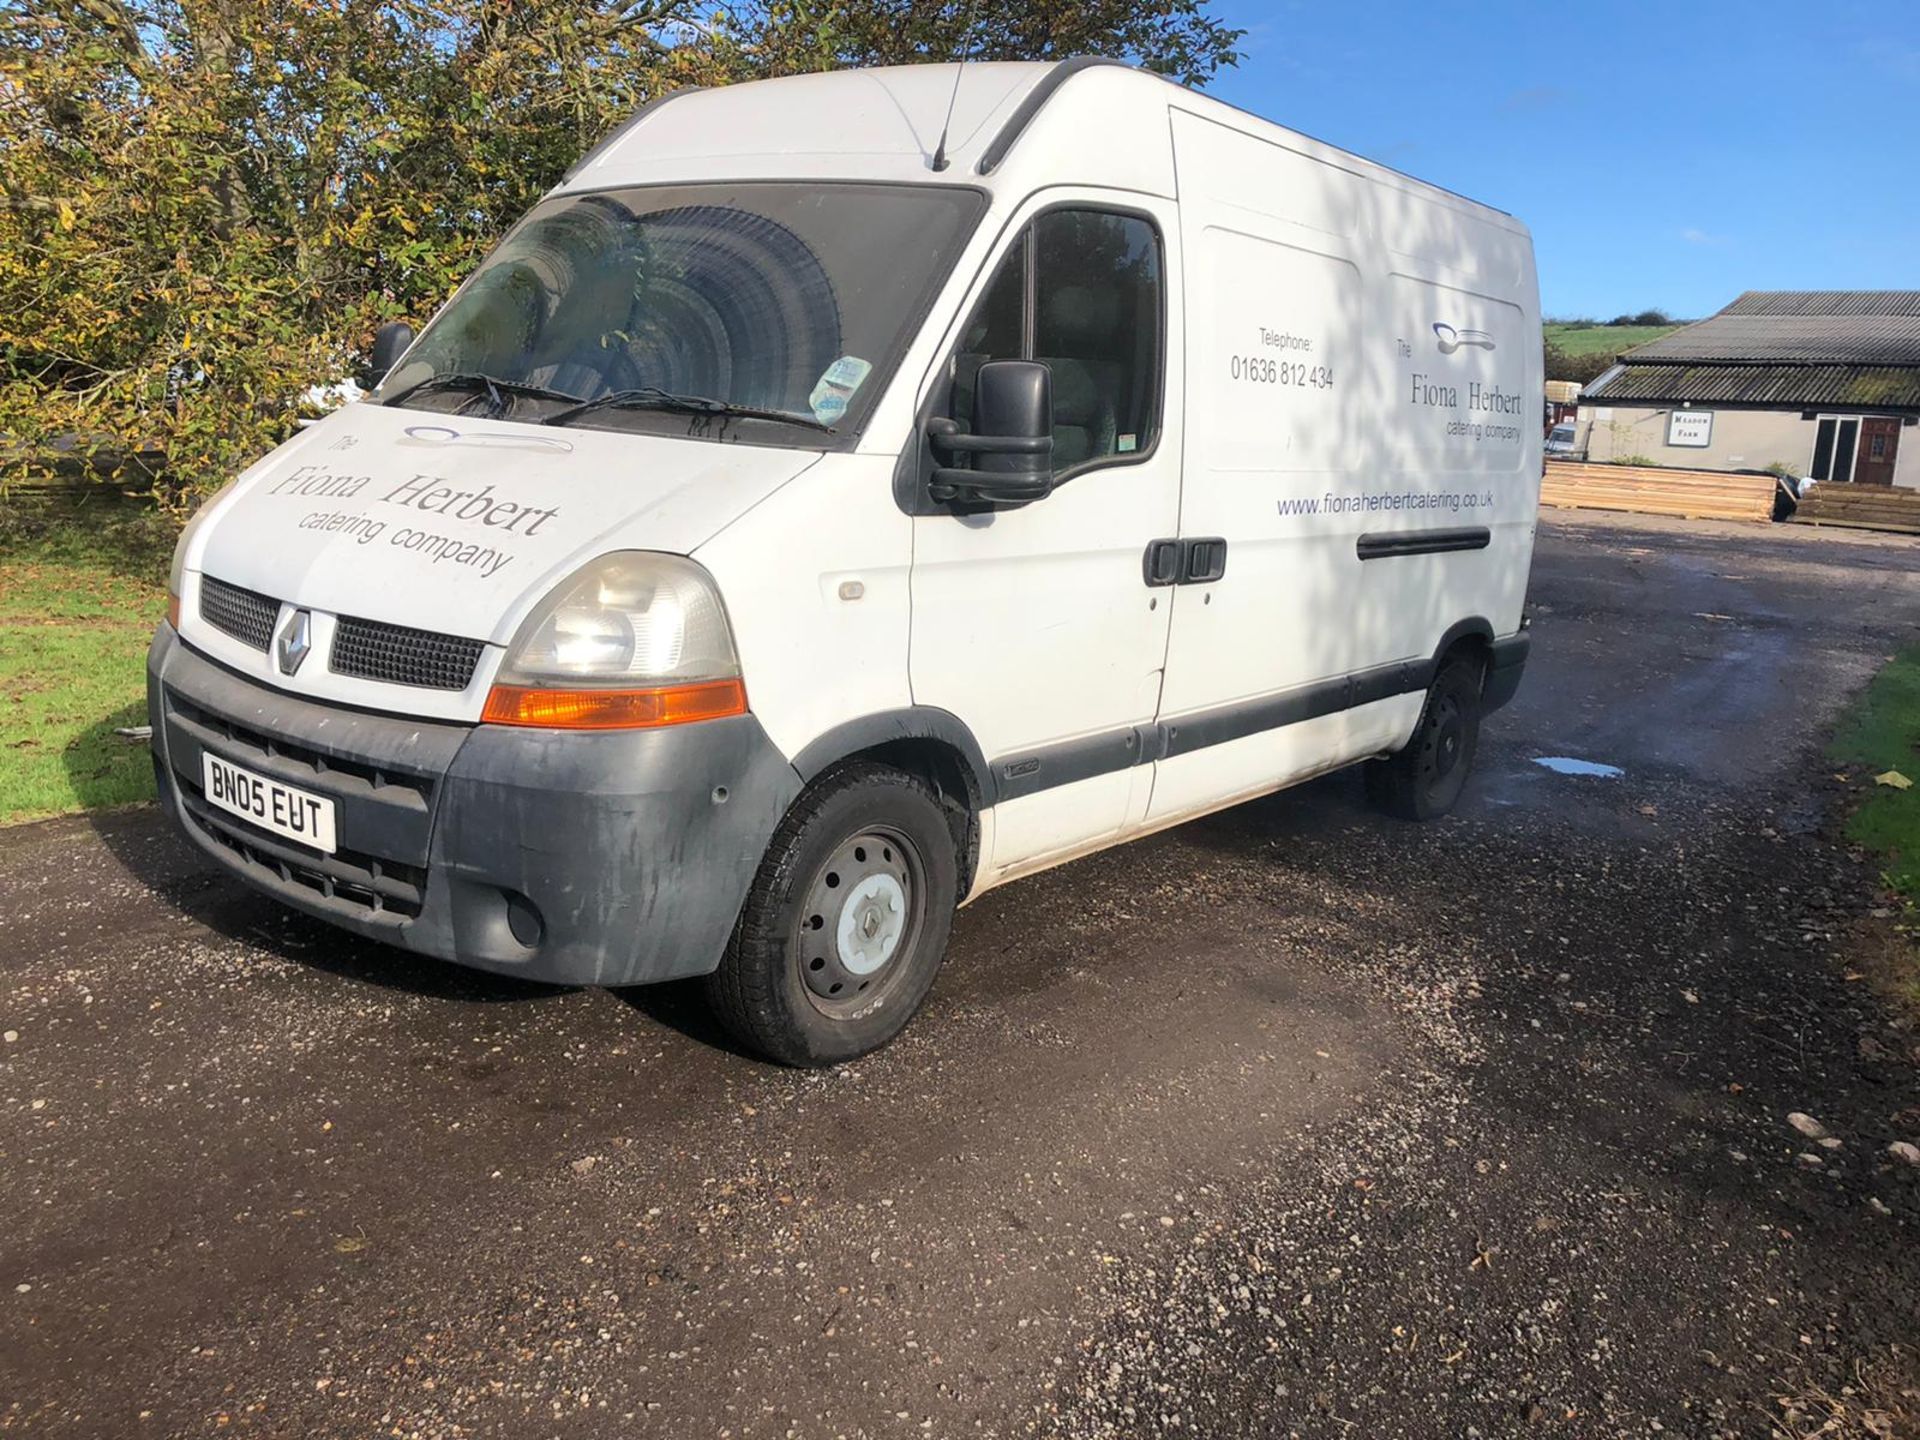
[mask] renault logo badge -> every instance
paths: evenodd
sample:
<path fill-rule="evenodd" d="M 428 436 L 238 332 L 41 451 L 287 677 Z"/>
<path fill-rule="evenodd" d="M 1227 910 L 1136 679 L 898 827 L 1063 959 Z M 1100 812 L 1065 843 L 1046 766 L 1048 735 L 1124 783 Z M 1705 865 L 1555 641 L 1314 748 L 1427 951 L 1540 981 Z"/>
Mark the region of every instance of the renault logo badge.
<path fill-rule="evenodd" d="M 280 626 L 276 640 L 276 651 L 280 672 L 289 676 L 296 674 L 310 651 L 310 612 L 304 609 L 293 609 Z"/>

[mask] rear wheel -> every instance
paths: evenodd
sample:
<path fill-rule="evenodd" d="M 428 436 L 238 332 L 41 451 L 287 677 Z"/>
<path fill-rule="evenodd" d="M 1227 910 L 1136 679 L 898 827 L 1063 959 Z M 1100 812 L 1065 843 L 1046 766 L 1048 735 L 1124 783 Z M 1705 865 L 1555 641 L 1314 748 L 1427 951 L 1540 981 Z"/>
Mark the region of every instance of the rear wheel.
<path fill-rule="evenodd" d="M 1408 746 L 1388 758 L 1371 762 L 1364 769 L 1369 800 L 1388 813 L 1407 820 L 1428 820 L 1448 813 L 1460 795 L 1475 754 L 1481 714 L 1482 666 L 1475 660 L 1457 657 L 1443 661 L 1430 687 L 1421 719 Z"/>
<path fill-rule="evenodd" d="M 740 1043 L 770 1058 L 793 1065 L 823 1065 L 850 1060 L 880 1047 L 898 1035 L 921 1004 L 941 964 L 958 895 L 957 863 L 952 832 L 933 792 L 918 778 L 882 765 L 856 762 L 834 772 L 803 794 L 775 833 L 720 967 L 708 981 L 708 996 L 718 1018 Z"/>

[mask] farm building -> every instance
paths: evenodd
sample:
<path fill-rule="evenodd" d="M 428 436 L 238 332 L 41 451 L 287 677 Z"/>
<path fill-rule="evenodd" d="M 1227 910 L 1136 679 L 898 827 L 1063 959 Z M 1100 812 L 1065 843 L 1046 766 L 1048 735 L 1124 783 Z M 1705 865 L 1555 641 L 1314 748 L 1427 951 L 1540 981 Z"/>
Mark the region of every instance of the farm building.
<path fill-rule="evenodd" d="M 1780 470 L 1825 481 L 1920 488 L 1920 294 L 1920 291 L 1754 292 L 1745 293 L 1715 315 L 1627 353 L 1582 393 L 1576 439 L 1590 461 L 1627 462 L 1703 470 Z"/>

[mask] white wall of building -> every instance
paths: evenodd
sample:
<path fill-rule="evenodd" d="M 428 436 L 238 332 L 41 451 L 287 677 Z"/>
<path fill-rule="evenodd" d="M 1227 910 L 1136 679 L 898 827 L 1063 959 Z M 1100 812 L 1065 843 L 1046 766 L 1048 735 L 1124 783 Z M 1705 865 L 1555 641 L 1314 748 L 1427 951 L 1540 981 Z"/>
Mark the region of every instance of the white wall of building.
<path fill-rule="evenodd" d="M 1584 402 L 1579 406 L 1576 439 L 1587 459 L 1598 462 L 1646 461 L 1661 466 L 1715 470 L 1763 470 L 1779 465 L 1802 477 L 1811 471 L 1817 421 L 1801 418 L 1802 410 L 1715 409 L 1710 406 L 1680 407 L 1684 415 L 1712 415 L 1707 446 L 1668 445 L 1672 406 L 1611 406 Z M 1902 426 L 1893 483 L 1920 490 L 1920 427 Z"/>

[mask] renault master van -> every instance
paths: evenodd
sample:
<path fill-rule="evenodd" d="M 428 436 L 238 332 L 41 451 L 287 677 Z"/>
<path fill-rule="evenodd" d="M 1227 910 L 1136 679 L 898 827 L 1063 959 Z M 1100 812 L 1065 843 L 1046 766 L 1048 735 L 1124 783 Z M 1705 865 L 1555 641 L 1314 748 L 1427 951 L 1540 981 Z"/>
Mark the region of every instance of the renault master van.
<path fill-rule="evenodd" d="M 1541 471 L 1542 354 L 1534 261 L 1527 230 L 1504 215 L 1121 65 L 1090 61 L 897 68 L 783 79 L 659 99 L 587 156 L 499 245 L 417 337 L 388 330 L 375 345 L 376 391 L 289 439 L 203 508 L 181 539 L 148 675 L 162 802 L 200 851 L 289 907 L 430 957 L 545 981 L 613 987 L 705 975 L 716 1012 L 746 1046 L 796 1065 L 857 1057 L 897 1035 L 929 991 L 958 905 L 1012 879 L 1354 763 L 1387 810 L 1415 819 L 1443 814 L 1462 791 L 1482 717 L 1513 695 L 1529 645 L 1523 614 Z"/>

